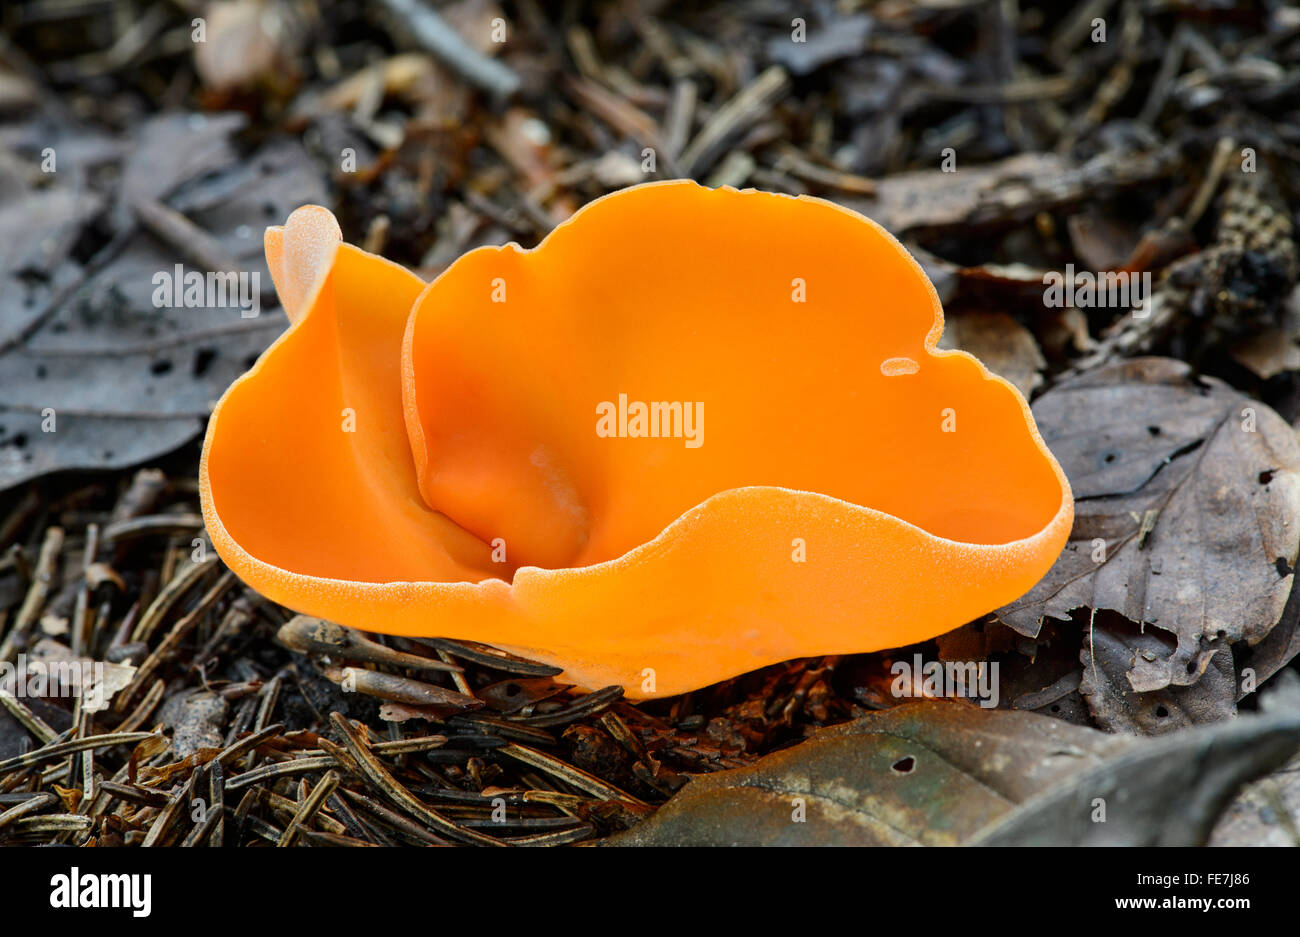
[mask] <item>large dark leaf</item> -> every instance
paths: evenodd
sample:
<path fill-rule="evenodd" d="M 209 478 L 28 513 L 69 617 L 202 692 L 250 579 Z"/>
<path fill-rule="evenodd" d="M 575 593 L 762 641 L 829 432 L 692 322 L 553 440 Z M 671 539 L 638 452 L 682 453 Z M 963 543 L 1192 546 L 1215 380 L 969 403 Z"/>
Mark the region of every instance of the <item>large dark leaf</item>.
<path fill-rule="evenodd" d="M 0 324 L 0 490 L 61 468 L 120 468 L 168 452 L 198 435 L 217 397 L 285 327 L 262 255 L 262 232 L 304 202 L 326 201 L 323 174 L 298 143 L 276 142 L 241 160 L 229 137 L 243 124 L 239 117 L 178 114 L 155 118 L 139 132 L 137 146 L 125 160 L 121 184 L 111 193 L 75 192 L 61 179 L 82 177 L 75 164 L 61 166 L 49 188 L 0 209 L 0 231 L 11 244 L 0 250 L 0 281 L 24 284 L 22 291 L 6 291 Z M 136 225 L 132 199 L 165 200 L 209 237 L 216 252 L 234 261 L 236 271 L 258 276 L 260 315 L 248 318 L 232 301 L 216 307 L 155 307 L 155 275 L 183 270 L 208 273 L 178 246 Z M 122 243 L 99 249 L 101 259 L 90 269 L 68 255 L 74 241 L 96 236 L 83 230 L 96 208 L 116 199 L 103 223 Z M 34 236 L 52 245 L 46 252 L 20 247 Z"/>
<path fill-rule="evenodd" d="M 1265 716 L 1245 716 L 1212 726 L 1181 731 L 1153 740 L 1145 740 L 1100 766 L 1087 771 L 1010 813 L 971 842 L 976 845 L 1126 845 L 1197 846 L 1206 844 L 1216 820 L 1240 786 L 1278 767 L 1300 748 L 1300 709 L 1284 713 Z"/>
<path fill-rule="evenodd" d="M 1265 716 L 1244 716 L 1225 724 L 1183 731 L 1157 740 L 1116 736 L 1031 713 L 980 709 L 958 702 L 929 701 L 878 712 L 852 723 L 820 731 L 806 742 L 764 758 L 750 767 L 698 777 L 646 822 L 610 841 L 610 845 L 671 845 L 1092 844 L 1162 844 L 1203 843 L 1222 807 L 1240 786 L 1274 768 L 1300 748 L 1300 707 Z"/>
<path fill-rule="evenodd" d="M 1275 772 L 1244 787 L 1223 812 L 1215 826 L 1208 843 L 1212 846 L 1300 846 L 1300 757 L 1296 757 Z"/>
<path fill-rule="evenodd" d="M 988 823 L 1038 792 L 1102 762 L 1104 755 L 1130 744 L 1127 740 L 1031 713 L 979 709 L 960 702 L 928 701 L 895 707 L 841 726 L 821 730 L 804 743 L 766 757 L 750 767 L 697 777 L 653 817 L 612 842 L 619 845 L 730 845 L 734 844 L 825 845 L 956 845 L 969 839 Z M 793 819 L 802 806 L 804 822 Z"/>

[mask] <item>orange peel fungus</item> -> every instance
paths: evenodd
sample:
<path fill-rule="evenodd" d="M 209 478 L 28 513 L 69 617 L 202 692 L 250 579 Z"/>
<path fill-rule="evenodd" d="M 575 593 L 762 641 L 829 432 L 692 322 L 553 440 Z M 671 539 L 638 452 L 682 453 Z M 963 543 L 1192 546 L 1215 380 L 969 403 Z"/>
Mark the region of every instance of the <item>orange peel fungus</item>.
<path fill-rule="evenodd" d="M 295 610 L 370 631 L 479 641 L 562 667 L 569 681 L 590 689 L 620 683 L 633 698 L 673 695 L 789 658 L 900 647 L 944 633 L 1024 594 L 1047 571 L 1066 542 L 1074 512 L 1067 479 L 1045 446 L 1020 393 L 965 352 L 935 350 L 944 323 L 938 297 L 917 262 L 877 224 L 823 200 L 668 182 L 633 187 L 590 203 L 530 252 L 513 245 L 471 250 L 429 285 L 404 268 L 345 244 L 330 212 L 308 205 L 266 234 L 266 257 L 291 326 L 219 402 L 210 419 L 200 469 L 205 526 L 221 558 L 251 587 Z"/>

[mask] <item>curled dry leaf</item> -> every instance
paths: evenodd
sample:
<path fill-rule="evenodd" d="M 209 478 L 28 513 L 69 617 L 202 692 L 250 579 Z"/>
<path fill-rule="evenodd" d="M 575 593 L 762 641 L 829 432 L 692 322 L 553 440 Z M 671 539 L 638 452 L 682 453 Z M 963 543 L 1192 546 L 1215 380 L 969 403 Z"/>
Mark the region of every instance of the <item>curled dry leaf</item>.
<path fill-rule="evenodd" d="M 206 11 L 206 41 L 194 43 L 194 62 L 196 70 L 205 87 L 215 91 L 229 91 L 250 86 L 259 80 L 274 76 L 278 72 L 289 72 L 301 35 L 301 26 L 294 21 L 287 6 L 274 0 L 234 0 L 209 4 Z"/>
<path fill-rule="evenodd" d="M 1277 624 L 1290 594 L 1300 535 L 1300 449 L 1295 432 L 1274 411 L 1214 379 L 1195 377 L 1187 364 L 1169 359 L 1140 358 L 1108 366 L 1057 387 L 1039 399 L 1033 409 L 1044 439 L 1065 468 L 1076 498 L 1076 519 L 1069 544 L 1047 576 L 1023 598 L 998 611 L 998 619 L 1025 635 L 1035 635 L 1045 617 L 1068 620 L 1074 610 L 1111 610 L 1142 626 L 1137 635 L 1157 627 L 1172 636 L 1172 646 L 1161 652 L 1121 633 L 1106 638 L 1120 643 L 1104 650 L 1109 669 L 1122 663 L 1128 647 L 1127 682 L 1139 694 L 1193 684 L 1204 676 L 1217 650 L 1225 644 L 1259 645 Z M 1094 717 L 1112 728 L 1124 727 L 1103 694 L 1090 698 Z M 1081 655 L 1086 668 L 1090 662 L 1088 640 Z"/>
<path fill-rule="evenodd" d="M 1238 700 L 1255 691 L 1257 687 L 1269 679 L 1300 653 L 1300 590 L 1293 589 L 1279 622 L 1264 640 L 1240 653 L 1241 679 Z"/>
<path fill-rule="evenodd" d="M 75 655 L 68 647 L 56 640 L 42 638 L 28 652 L 32 666 L 41 665 L 41 672 L 48 675 L 47 693 L 53 698 L 79 696 L 82 701 L 82 711 L 88 715 L 107 710 L 117 693 L 129 686 L 136 673 L 136 667 L 131 665 L 101 661 Z"/>
<path fill-rule="evenodd" d="M 1285 316 L 1280 324 L 1267 327 L 1240 340 L 1230 348 L 1231 355 L 1239 363 L 1266 380 L 1284 372 L 1300 370 L 1300 320 L 1300 286 L 1290 293 L 1285 305 Z"/>
<path fill-rule="evenodd" d="M 90 714 L 106 710 L 112 702 L 117 693 L 131 685 L 135 676 L 137 668 L 131 665 L 106 662 L 92 662 L 92 674 L 90 686 L 86 688 L 83 712 Z"/>
<path fill-rule="evenodd" d="M 1236 846 L 1279 845 L 1300 846 L 1300 757 L 1294 757 L 1275 772 L 1243 788 L 1223 812 L 1209 840 L 1209 845 Z M 1274 715 L 1288 711 L 1300 711 L 1300 678 L 1293 672 L 1286 672 L 1261 700 L 1263 710 Z"/>
<path fill-rule="evenodd" d="M 1190 685 L 1174 685 L 1138 694 L 1129 682 L 1128 673 L 1136 657 L 1147 661 L 1169 656 L 1175 650 L 1175 636 L 1159 628 L 1144 628 L 1110 611 L 1098 612 L 1083 637 L 1081 693 L 1098 723 L 1109 730 L 1155 735 L 1198 724 L 1220 722 L 1237 713 L 1238 683 L 1231 647 L 1223 639 L 1207 643 L 1203 669 L 1198 680 Z"/>

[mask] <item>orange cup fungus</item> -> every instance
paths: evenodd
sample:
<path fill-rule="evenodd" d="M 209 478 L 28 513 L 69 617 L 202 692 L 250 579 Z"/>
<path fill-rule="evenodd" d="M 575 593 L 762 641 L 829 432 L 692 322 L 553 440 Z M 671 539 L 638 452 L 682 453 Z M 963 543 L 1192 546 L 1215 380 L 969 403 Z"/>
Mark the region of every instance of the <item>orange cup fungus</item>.
<path fill-rule="evenodd" d="M 944 323 L 936 292 L 907 251 L 874 222 L 820 199 L 704 187 L 683 180 L 632 187 L 587 205 L 530 252 L 514 244 L 470 250 L 432 283 L 345 243 L 330 212 L 308 205 L 265 234 L 266 256 L 291 326 L 219 402 L 210 420 L 200 470 L 207 531 L 221 557 L 249 586 L 295 610 L 370 631 L 479 641 L 564 668 L 567 679 L 588 689 L 619 683 L 634 697 L 672 696 L 787 658 L 904 646 L 945 632 L 1023 595 L 1047 571 L 1066 542 L 1074 512 L 1067 480 L 1040 437 L 1021 394 L 965 352 L 935 350 Z"/>

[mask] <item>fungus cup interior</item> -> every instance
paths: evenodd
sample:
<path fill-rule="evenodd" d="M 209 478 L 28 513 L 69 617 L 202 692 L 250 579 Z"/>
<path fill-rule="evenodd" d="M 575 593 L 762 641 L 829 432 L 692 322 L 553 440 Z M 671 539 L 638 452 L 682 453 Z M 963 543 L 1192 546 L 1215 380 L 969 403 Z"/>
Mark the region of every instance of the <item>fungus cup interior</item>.
<path fill-rule="evenodd" d="M 584 566 L 616 558 L 657 535 L 685 511 L 721 491 L 754 485 L 814 491 L 885 512 L 945 539 L 1002 544 L 1029 536 L 1050 522 L 1062 503 L 1059 479 L 1024 425 L 1022 399 L 967 355 L 931 351 L 940 331 L 937 296 L 913 259 L 883 230 L 829 203 L 668 183 L 645 187 L 590 205 L 579 223 L 559 228 L 535 253 L 508 248 L 472 252 L 423 293 L 409 322 L 403 352 L 405 402 L 424 501 L 485 541 L 502 536 L 521 566 Z M 691 448 L 684 438 L 601 438 L 595 431 L 597 405 L 624 393 L 630 401 L 703 404 L 702 444 Z"/>
<path fill-rule="evenodd" d="M 1044 573 L 1064 543 L 1072 515 L 1068 484 L 1035 429 L 1023 397 L 966 353 L 934 350 L 943 325 L 937 296 L 915 260 L 877 224 L 824 201 L 674 182 L 640 186 L 591 203 L 531 252 L 512 246 L 471 250 L 428 286 L 402 268 L 339 242 L 336 224 L 324 209 L 300 208 L 284 228 L 267 231 L 268 262 L 293 326 L 224 397 L 210 423 L 202 473 L 205 515 L 217 549 L 246 580 L 297 609 L 375 630 L 469 638 L 529 651 L 587 675 L 629 683 L 624 669 L 655 656 L 658 645 L 698 633 L 703 646 L 755 642 L 670 684 L 687 688 L 786 657 L 893 646 L 936 635 L 1018 596 Z M 657 435 L 634 436 L 619 414 L 638 403 L 664 405 Z M 796 540 L 816 544 L 812 565 L 790 557 Z"/>

